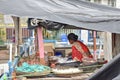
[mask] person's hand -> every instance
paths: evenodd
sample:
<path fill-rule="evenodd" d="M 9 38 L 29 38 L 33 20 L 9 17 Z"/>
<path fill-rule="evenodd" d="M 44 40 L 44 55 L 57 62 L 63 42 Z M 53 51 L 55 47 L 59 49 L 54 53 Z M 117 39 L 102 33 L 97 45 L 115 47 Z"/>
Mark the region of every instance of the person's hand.
<path fill-rule="evenodd" d="M 79 61 L 79 59 L 75 57 L 74 58 L 73 60 L 78 61 Z"/>
<path fill-rule="evenodd" d="M 92 56 L 90 53 L 89 58 L 93 58 L 93 54 Z"/>
<path fill-rule="evenodd" d="M 93 58 L 93 55 L 89 53 L 83 53 L 83 57 L 86 58 Z"/>

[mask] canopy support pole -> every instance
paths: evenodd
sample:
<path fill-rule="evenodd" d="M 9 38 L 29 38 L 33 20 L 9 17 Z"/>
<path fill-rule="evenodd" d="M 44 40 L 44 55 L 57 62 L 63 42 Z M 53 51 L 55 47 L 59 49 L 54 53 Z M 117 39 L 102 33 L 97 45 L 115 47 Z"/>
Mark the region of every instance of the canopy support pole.
<path fill-rule="evenodd" d="M 104 32 L 104 58 L 109 61 L 112 59 L 112 34 L 109 32 Z"/>
<path fill-rule="evenodd" d="M 44 54 L 44 45 L 42 32 L 42 27 L 38 27 L 37 29 L 38 37 L 38 51 L 40 59 L 40 64 L 41 64 L 45 65 Z"/>
<path fill-rule="evenodd" d="M 93 42 L 94 46 L 93 44 L 94 48 L 94 59 L 97 59 L 96 50 L 97 52 L 96 43 L 96 31 L 93 31 Z"/>
<path fill-rule="evenodd" d="M 20 53 L 19 49 L 19 45 L 21 42 L 20 36 L 21 34 L 19 28 L 20 30 L 20 18 L 18 17 L 12 16 L 14 22 L 15 30 L 15 56 L 18 56 L 19 51 Z"/>

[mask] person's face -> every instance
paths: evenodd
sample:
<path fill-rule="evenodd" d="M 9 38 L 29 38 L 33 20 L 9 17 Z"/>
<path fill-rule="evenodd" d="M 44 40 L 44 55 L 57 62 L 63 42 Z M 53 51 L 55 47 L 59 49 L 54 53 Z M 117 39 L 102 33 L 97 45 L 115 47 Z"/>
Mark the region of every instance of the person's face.
<path fill-rule="evenodd" d="M 69 40 L 69 43 L 72 44 L 75 42 L 73 40 Z"/>

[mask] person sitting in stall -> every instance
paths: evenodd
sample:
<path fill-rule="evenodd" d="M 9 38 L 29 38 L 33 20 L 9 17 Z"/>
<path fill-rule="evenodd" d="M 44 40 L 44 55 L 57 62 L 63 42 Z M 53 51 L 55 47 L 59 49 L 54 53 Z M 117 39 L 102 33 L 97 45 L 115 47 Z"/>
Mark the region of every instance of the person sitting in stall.
<path fill-rule="evenodd" d="M 79 61 L 82 62 L 83 60 L 83 58 L 87 58 L 91 59 L 92 58 L 93 60 L 93 57 L 90 52 L 88 48 L 85 44 L 78 40 L 78 36 L 73 33 L 69 33 L 71 34 L 68 34 L 67 38 L 68 38 L 70 44 L 72 44 L 72 51 L 71 55 L 73 60 Z"/>

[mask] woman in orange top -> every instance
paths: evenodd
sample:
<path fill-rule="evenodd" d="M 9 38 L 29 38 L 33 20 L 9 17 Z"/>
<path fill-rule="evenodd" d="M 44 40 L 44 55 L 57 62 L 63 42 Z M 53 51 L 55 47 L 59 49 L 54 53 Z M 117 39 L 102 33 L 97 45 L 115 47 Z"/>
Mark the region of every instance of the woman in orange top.
<path fill-rule="evenodd" d="M 75 60 L 82 62 L 82 58 L 86 57 L 90 58 L 94 58 L 93 57 L 90 52 L 87 46 L 80 41 L 78 41 L 78 36 L 73 33 L 69 33 L 71 34 L 68 34 L 68 39 L 70 43 L 71 45 L 72 43 L 72 58 Z"/>

